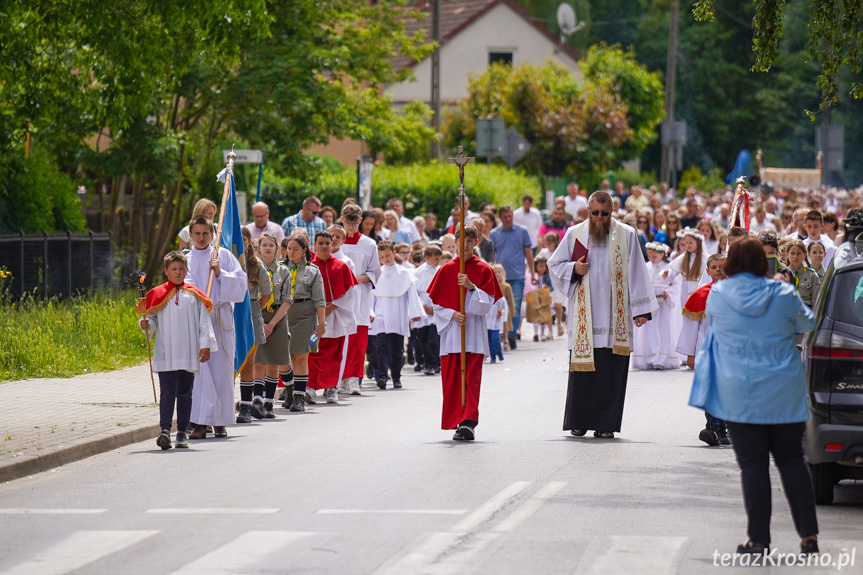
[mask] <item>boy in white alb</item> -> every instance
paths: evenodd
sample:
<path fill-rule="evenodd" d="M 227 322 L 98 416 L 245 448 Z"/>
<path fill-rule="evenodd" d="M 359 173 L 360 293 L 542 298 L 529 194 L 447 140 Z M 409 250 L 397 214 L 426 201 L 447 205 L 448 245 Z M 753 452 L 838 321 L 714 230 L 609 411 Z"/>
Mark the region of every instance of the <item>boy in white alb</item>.
<path fill-rule="evenodd" d="M 423 309 L 415 287 L 417 281 L 414 275 L 401 266 L 395 263 L 395 255 L 392 242 L 382 241 L 377 247 L 381 265 L 381 276 L 372 292 L 373 319 L 371 323 L 369 334 L 374 340 L 376 351 L 375 378 L 379 389 L 385 389 L 389 373 L 392 377 L 394 389 L 402 388 L 401 373 L 403 361 L 404 338 L 409 335 L 410 323 L 421 320 Z"/>
<path fill-rule="evenodd" d="M 435 325 L 433 304 L 428 294 L 427 290 L 438 270 L 443 251 L 437 245 L 428 245 L 423 252 L 425 262 L 417 268 L 415 274 L 418 280 L 416 286 L 424 311 L 419 322 L 415 324 L 417 328 L 417 343 L 421 350 L 424 363 L 422 371 L 426 375 L 433 375 L 440 372 L 440 339 Z"/>

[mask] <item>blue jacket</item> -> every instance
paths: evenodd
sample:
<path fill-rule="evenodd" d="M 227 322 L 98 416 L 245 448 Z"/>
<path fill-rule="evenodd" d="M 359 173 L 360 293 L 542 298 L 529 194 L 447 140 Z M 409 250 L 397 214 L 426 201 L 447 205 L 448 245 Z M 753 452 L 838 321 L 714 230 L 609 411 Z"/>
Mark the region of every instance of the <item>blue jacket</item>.
<path fill-rule="evenodd" d="M 704 341 L 695 358 L 695 374 L 689 402 L 691 406 L 704 409 L 715 417 L 732 422 L 760 424 L 780 424 L 806 421 L 810 418 L 804 370 L 795 342 L 795 334 L 810 331 L 816 325 L 813 313 L 802 301 L 793 285 L 743 273 L 715 283 L 708 297 L 705 316 L 709 326 Z"/>

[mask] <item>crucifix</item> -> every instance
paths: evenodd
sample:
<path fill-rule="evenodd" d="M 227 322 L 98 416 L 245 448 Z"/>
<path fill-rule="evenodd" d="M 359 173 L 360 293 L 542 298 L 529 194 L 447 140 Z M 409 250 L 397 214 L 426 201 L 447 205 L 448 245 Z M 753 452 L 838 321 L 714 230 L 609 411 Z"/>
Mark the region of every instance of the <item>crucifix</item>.
<path fill-rule="evenodd" d="M 457 165 L 459 169 L 459 220 L 460 224 L 459 245 L 459 264 L 460 274 L 465 274 L 465 261 L 466 257 L 464 253 L 465 243 L 465 235 L 464 231 L 465 221 L 465 199 L 464 168 L 467 163 L 475 163 L 475 158 L 466 156 L 463 151 L 463 146 L 458 146 L 458 152 L 456 156 L 447 158 L 447 163 Z M 466 324 L 461 326 L 461 396 L 462 406 L 466 406 Z M 465 314 L 466 289 L 460 285 L 460 314 Z"/>

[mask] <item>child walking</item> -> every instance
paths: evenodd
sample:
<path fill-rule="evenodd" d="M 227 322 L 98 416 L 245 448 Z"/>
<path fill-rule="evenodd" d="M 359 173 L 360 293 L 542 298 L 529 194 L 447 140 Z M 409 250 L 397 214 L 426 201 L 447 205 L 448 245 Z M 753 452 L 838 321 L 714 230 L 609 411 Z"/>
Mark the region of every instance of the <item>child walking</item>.
<path fill-rule="evenodd" d="M 504 361 L 500 333 L 508 317 L 508 305 L 506 299 L 502 295 L 493 305 L 486 315 L 486 322 L 488 335 L 490 356 L 490 363 L 494 364 L 497 360 Z"/>
<path fill-rule="evenodd" d="M 188 260 L 181 252 L 173 251 L 164 257 L 164 271 L 168 281 L 148 292 L 146 299 L 138 302 L 136 312 L 143 317 L 139 321 L 139 326 L 153 338 L 154 344 L 152 367 L 158 373 L 160 384 L 160 432 L 156 440 L 157 445 L 163 450 L 171 449 L 170 436 L 176 401 L 177 421 L 177 432 L 175 446 L 181 448 L 189 448 L 185 431 L 189 423 L 192 406 L 192 392 L 194 380 L 201 364 L 209 360 L 211 352 L 219 351 L 209 316 L 214 304 L 201 291 L 184 282 L 188 271 Z"/>
<path fill-rule="evenodd" d="M 549 292 L 553 294 L 554 290 L 546 259 L 538 257 L 534 263 L 534 270 L 539 281 L 538 289 L 548 288 Z M 534 335 L 534 341 L 548 341 L 554 339 L 553 331 L 552 327 L 553 323 L 553 318 L 546 323 L 533 323 Z M 549 333 L 546 336 L 546 327 Z"/>
<path fill-rule="evenodd" d="M 646 263 L 659 307 L 650 322 L 635 331 L 633 335 L 632 360 L 634 369 L 677 369 L 679 365 L 679 358 L 675 350 L 680 327 L 678 303 L 680 285 L 664 275 L 669 266 L 666 259 L 670 249 L 666 244 L 659 242 L 650 242 L 645 245 L 649 261 Z"/>

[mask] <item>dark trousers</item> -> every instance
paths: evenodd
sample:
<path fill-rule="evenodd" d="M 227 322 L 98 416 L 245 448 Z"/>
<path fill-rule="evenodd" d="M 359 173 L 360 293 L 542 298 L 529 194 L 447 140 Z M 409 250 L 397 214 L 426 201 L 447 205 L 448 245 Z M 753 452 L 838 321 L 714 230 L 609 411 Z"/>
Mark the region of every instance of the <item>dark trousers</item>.
<path fill-rule="evenodd" d="M 400 382 L 401 376 L 401 372 L 404 362 L 404 336 L 394 333 L 385 333 L 374 335 L 376 351 L 375 376 L 376 380 L 388 380 L 388 369 L 393 381 Z"/>
<path fill-rule="evenodd" d="M 425 369 L 440 370 L 440 338 L 437 332 L 436 326 L 433 324 L 418 329 L 417 341 L 422 351 L 424 361 L 422 365 Z"/>
<path fill-rule="evenodd" d="M 772 508 L 772 492 L 769 473 L 770 454 L 772 453 L 776 466 L 779 470 L 784 492 L 789 504 L 797 533 L 802 538 L 818 534 L 818 529 L 813 488 L 810 473 L 803 454 L 802 439 L 805 423 L 777 424 L 750 424 L 726 422 L 740 469 L 743 495 L 748 521 L 747 533 L 750 541 L 766 545 L 770 543 L 770 523 Z"/>
<path fill-rule="evenodd" d="M 416 364 L 422 366 L 426 365 L 425 364 L 424 348 L 419 344 L 419 328 L 410 329 L 410 334 L 408 344 L 408 349 L 409 357 L 412 352 Z"/>
<path fill-rule="evenodd" d="M 177 411 L 177 430 L 183 433 L 188 426 L 192 407 L 192 392 L 194 380 L 194 373 L 182 370 L 176 371 L 158 372 L 160 383 L 160 425 L 162 430 L 171 430 L 172 424 L 175 400 Z"/>
<path fill-rule="evenodd" d="M 724 432 L 726 428 L 724 421 L 720 419 L 715 417 L 708 412 L 705 411 L 706 423 L 706 428 L 714 430 L 718 432 Z"/>

